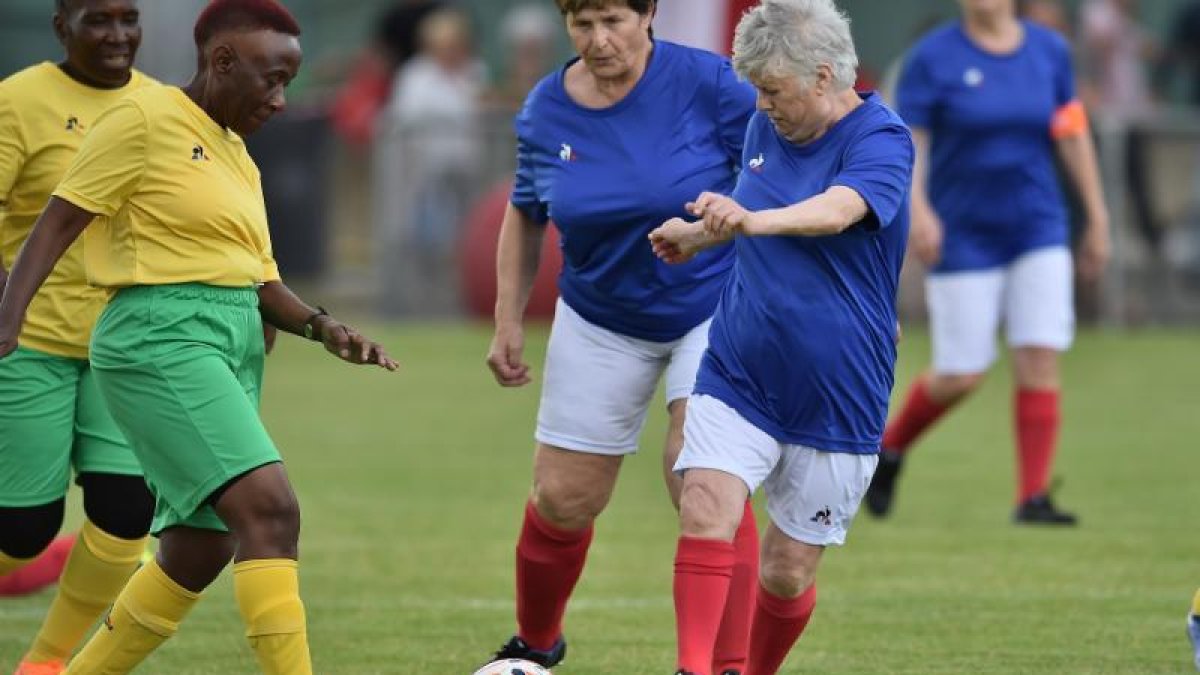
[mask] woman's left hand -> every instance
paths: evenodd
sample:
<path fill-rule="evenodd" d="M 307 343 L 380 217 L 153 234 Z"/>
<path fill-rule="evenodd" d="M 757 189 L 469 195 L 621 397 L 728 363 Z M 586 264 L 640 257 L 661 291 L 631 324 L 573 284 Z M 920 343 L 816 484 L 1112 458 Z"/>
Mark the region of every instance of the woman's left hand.
<path fill-rule="evenodd" d="M 707 232 L 718 239 L 728 239 L 739 233 L 745 233 L 752 220 L 753 213 L 743 207 L 731 197 L 711 192 L 704 192 L 694 201 L 686 205 L 687 211 L 697 218 L 701 219 Z"/>
<path fill-rule="evenodd" d="M 358 365 L 377 365 L 390 371 L 396 371 L 400 364 L 388 356 L 383 346 L 367 338 L 354 329 L 327 316 L 320 318 L 319 328 L 321 337 L 326 350 L 346 362 Z"/>

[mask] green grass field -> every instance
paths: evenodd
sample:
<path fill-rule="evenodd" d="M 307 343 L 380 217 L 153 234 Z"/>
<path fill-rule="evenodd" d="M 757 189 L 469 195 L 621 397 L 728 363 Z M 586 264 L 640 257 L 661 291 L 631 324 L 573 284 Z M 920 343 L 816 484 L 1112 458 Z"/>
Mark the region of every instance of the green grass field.
<path fill-rule="evenodd" d="M 1191 673 L 1183 618 L 1200 576 L 1196 505 L 1200 486 L 1200 334 L 1151 332 L 1130 335 L 1084 334 L 1066 360 L 1065 427 L 1057 473 L 1065 478 L 1058 501 L 1082 515 L 1082 527 L 1066 531 L 1024 529 L 1008 524 L 1013 478 L 1009 376 L 1001 367 L 979 395 L 941 425 L 911 457 L 893 518 L 879 523 L 861 514 L 845 548 L 830 552 L 822 566 L 818 611 L 783 672 L 836 674 Z M 405 366 L 397 375 L 345 366 L 298 339 L 284 340 L 269 365 L 264 415 L 284 455 L 303 506 L 302 581 L 316 672 L 324 674 L 417 673 L 466 675 L 513 631 L 512 560 L 519 517 L 528 487 L 537 388 L 507 392 L 494 385 L 482 361 L 490 334 L 485 328 L 449 327 L 388 328 L 378 332 Z M 676 522 L 658 475 L 664 412 L 656 405 L 640 455 L 629 460 L 612 505 L 599 524 L 595 544 L 566 621 L 572 653 L 558 674 L 667 674 L 674 668 L 671 574 Z M 140 673 L 256 673 L 225 574 L 209 591 L 176 637 L 146 663 Z M 13 667 L 52 596 L 47 592 L 30 598 L 0 601 L 0 670 Z M 928 353 L 925 338 L 912 330 L 903 344 L 898 383 L 906 386 Z M 540 363 L 544 332 L 529 337 L 535 364 Z"/>

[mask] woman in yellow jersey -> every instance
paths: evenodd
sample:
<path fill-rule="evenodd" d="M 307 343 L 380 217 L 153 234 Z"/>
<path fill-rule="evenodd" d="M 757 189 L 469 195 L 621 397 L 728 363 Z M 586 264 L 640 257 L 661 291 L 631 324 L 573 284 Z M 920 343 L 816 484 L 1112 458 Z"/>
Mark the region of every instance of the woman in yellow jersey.
<path fill-rule="evenodd" d="M 281 281 L 271 252 L 258 171 L 241 141 L 284 107 L 284 91 L 300 67 L 299 26 L 275 0 L 213 0 L 194 28 L 200 71 L 186 88 L 150 87 L 127 96 L 96 123 L 16 260 L 0 310 L 0 358 L 15 348 L 21 319 L 32 295 L 69 243 L 86 229 L 87 272 L 92 284 L 116 291 L 96 326 L 91 345 L 91 364 L 105 402 L 132 445 L 157 500 L 152 531 L 161 537 L 158 558 L 135 573 L 114 603 L 103 627 L 70 663 L 67 673 L 125 673 L 174 633 L 199 594 L 233 557 L 235 593 L 251 643 L 264 673 L 311 673 L 303 607 L 298 592 L 297 551 L 299 508 L 278 453 L 256 413 L 263 361 L 262 317 L 280 329 L 315 339 L 345 361 L 394 369 L 398 366 L 377 344 L 295 297 Z"/>
<path fill-rule="evenodd" d="M 26 568 L 22 565 L 45 549 L 62 525 L 65 498 L 73 468 L 83 492 L 86 521 L 63 571 L 60 586 L 40 632 L 15 672 L 19 675 L 41 675 L 62 672 L 65 661 L 137 567 L 153 515 L 154 500 L 142 478 L 140 466 L 102 400 L 88 364 L 88 342 L 96 320 L 107 301 L 107 292 L 89 286 L 84 276 L 82 244 L 69 247 L 31 303 L 20 338 L 21 348 L 0 363 L 0 575 L 18 571 L 33 577 L 36 565 L 62 564 L 62 556 L 47 556 Z M 52 192 L 75 157 L 86 133 L 109 106 L 153 81 L 131 68 L 141 39 L 137 0 L 58 0 L 52 23 L 66 54 L 61 64 L 41 62 L 0 82 L 0 280 L 2 290 L 6 266 L 12 263 Z"/>

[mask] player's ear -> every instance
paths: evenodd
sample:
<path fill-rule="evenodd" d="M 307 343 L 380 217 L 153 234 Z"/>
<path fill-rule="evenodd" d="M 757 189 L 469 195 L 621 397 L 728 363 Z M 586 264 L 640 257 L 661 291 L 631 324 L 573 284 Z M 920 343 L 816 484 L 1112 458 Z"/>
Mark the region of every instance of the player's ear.
<path fill-rule="evenodd" d="M 56 10 L 52 17 L 52 26 L 57 39 L 65 47 L 69 37 L 69 30 L 64 12 Z"/>
<path fill-rule="evenodd" d="M 209 62 L 214 72 L 221 74 L 229 74 L 234 68 L 238 60 L 236 55 L 232 48 L 227 44 L 221 43 L 211 48 L 209 55 Z"/>

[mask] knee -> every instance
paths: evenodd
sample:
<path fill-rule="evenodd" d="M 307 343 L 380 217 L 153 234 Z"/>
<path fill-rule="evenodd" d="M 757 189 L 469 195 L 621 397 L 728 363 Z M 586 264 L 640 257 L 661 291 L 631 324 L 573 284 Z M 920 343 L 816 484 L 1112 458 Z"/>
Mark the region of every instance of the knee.
<path fill-rule="evenodd" d="M 765 555 L 761 563 L 760 581 L 763 587 L 773 595 L 783 598 L 795 598 L 802 594 L 815 581 L 815 570 L 795 560 L 790 560 L 777 556 Z"/>
<path fill-rule="evenodd" d="M 1031 347 L 1025 347 L 1014 350 L 1014 369 L 1018 385 L 1024 388 L 1047 389 L 1053 389 L 1059 387 L 1059 353 L 1055 349 Z"/>
<path fill-rule="evenodd" d="M 88 519 L 101 530 L 117 538 L 130 540 L 141 539 L 149 532 L 154 513 L 155 499 L 142 478 L 138 476 L 92 473 L 82 473 L 77 481 L 83 489 L 83 506 Z"/>
<path fill-rule="evenodd" d="M 952 403 L 971 394 L 981 385 L 985 378 L 985 373 L 943 374 L 937 374 L 931 377 L 929 383 L 929 391 L 931 398 L 943 404 Z"/>
<path fill-rule="evenodd" d="M 0 507 L 0 551 L 9 557 L 21 560 L 34 558 L 44 551 L 58 533 L 63 521 L 65 499 L 60 499 L 50 503 L 29 507 Z"/>
<path fill-rule="evenodd" d="M 700 481 L 685 480 L 680 496 L 680 518 L 681 532 L 684 536 L 727 540 L 732 541 L 734 534 L 739 523 L 737 519 L 742 515 L 744 509 L 739 509 L 735 514 L 727 513 L 728 509 L 724 509 L 723 505 L 725 501 L 712 484 Z"/>
<path fill-rule="evenodd" d="M 258 493 L 243 505 L 236 523 L 229 525 L 238 539 L 245 542 L 254 542 L 293 551 L 298 543 L 301 524 L 300 508 L 294 493 L 289 487 L 285 489 L 274 489 Z"/>
<path fill-rule="evenodd" d="M 607 496 L 551 477 L 545 477 L 535 482 L 532 495 L 533 504 L 540 515 L 554 526 L 566 530 L 577 530 L 590 526 L 603 510 L 607 502 Z"/>

